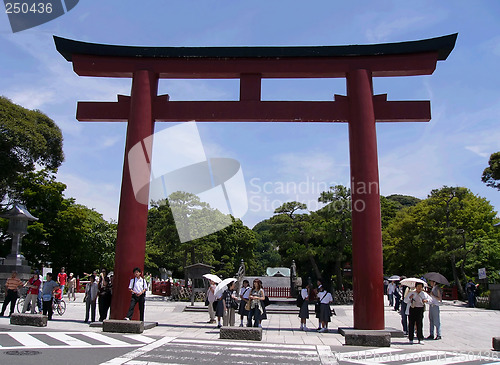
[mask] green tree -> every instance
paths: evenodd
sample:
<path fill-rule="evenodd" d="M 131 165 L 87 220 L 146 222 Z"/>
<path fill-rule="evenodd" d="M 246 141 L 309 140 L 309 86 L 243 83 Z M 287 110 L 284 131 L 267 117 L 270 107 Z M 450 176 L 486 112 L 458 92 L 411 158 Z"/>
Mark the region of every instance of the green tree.
<path fill-rule="evenodd" d="M 294 259 L 298 268 L 309 266 L 316 277 L 322 280 L 323 276 L 321 270 L 318 264 L 318 254 L 315 234 L 316 234 L 310 214 L 305 213 L 299 214 L 298 212 L 308 209 L 306 205 L 299 202 L 294 201 L 285 203 L 274 211 L 275 215 L 268 221 L 271 225 L 271 232 L 274 242 L 275 240 L 284 264 L 289 267 Z"/>
<path fill-rule="evenodd" d="M 256 234 L 242 223 L 241 220 L 223 214 L 200 201 L 196 195 L 184 192 L 175 192 L 169 196 L 168 201 L 162 201 L 153 203 L 149 211 L 148 220 L 145 267 L 150 271 L 156 271 L 162 267 L 172 270 L 175 277 L 183 277 L 185 266 L 197 263 L 204 263 L 215 267 L 215 272 L 223 276 L 231 276 L 236 273 L 243 259 L 249 271 L 254 270 L 255 265 L 254 252 L 257 241 Z M 213 233 L 185 242 L 181 242 L 178 232 L 179 224 L 186 224 L 189 229 L 197 233 L 202 232 L 213 231 Z M 171 206 L 179 209 L 175 214 L 181 214 L 175 221 Z M 183 211 L 186 221 L 182 220 Z M 186 230 L 186 226 L 180 228 Z"/>
<path fill-rule="evenodd" d="M 38 110 L 29 110 L 13 103 L 5 97 L 0 97 L 0 201 L 5 201 L 20 174 L 34 171 L 36 165 L 50 169 L 58 169 L 64 158 L 62 148 L 62 135 L 61 131 L 54 121 Z"/>
<path fill-rule="evenodd" d="M 114 257 L 114 250 L 116 238 L 116 224 L 105 221 L 101 214 L 82 205 L 76 204 L 73 199 L 65 199 L 63 193 L 66 187 L 63 183 L 56 181 L 54 171 L 43 170 L 35 172 L 28 172 L 19 177 L 15 183 L 15 199 L 26 205 L 30 212 L 39 219 L 28 226 L 28 235 L 23 238 L 22 252 L 32 267 L 37 267 L 51 265 L 55 269 L 65 265 L 69 270 L 79 273 L 100 267 L 112 268 Z M 6 241 L 2 246 L 2 252 L 8 252 L 10 244 Z"/>
<path fill-rule="evenodd" d="M 250 275 L 256 275 L 258 276 L 265 275 L 267 267 L 282 267 L 282 258 L 279 252 L 279 244 L 273 237 L 271 231 L 272 225 L 269 219 L 267 219 L 256 224 L 252 230 L 256 233 L 257 242 L 255 250 L 255 258 L 256 264 L 254 269 L 245 271 Z"/>
<path fill-rule="evenodd" d="M 495 188 L 500 190 L 500 151 L 495 153 L 491 154 L 489 161 L 489 166 L 484 169 L 482 176 L 482 180 L 487 186 Z"/>
<path fill-rule="evenodd" d="M 411 275 L 421 275 L 428 271 L 439 271 L 455 282 L 459 290 L 463 294 L 462 282 L 468 277 L 474 276 L 479 266 L 472 260 L 487 255 L 495 264 L 500 257 L 500 252 L 496 249 L 500 235 L 493 227 L 496 213 L 491 205 L 486 199 L 476 196 L 465 187 L 444 187 L 430 192 L 428 198 L 411 207 L 401 210 L 383 232 L 384 252 L 385 267 L 387 272 Z"/>
<path fill-rule="evenodd" d="M 333 258 L 334 264 L 333 276 L 335 280 L 335 284 L 338 289 L 343 288 L 342 263 L 350 259 L 352 252 L 352 230 L 351 223 L 352 219 L 351 206 L 351 192 L 349 188 L 341 185 L 337 185 L 332 187 L 327 191 L 320 194 L 318 201 L 327 204 L 324 208 L 320 209 L 317 213 L 320 218 L 318 221 L 319 225 L 318 231 L 321 235 L 323 247 L 327 248 L 323 256 L 323 261 L 326 257 Z"/>

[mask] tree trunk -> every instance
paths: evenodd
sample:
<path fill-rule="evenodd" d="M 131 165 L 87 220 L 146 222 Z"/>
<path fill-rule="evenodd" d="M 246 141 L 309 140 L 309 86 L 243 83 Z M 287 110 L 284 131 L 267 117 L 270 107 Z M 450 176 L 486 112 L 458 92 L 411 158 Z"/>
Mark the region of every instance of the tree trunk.
<path fill-rule="evenodd" d="M 195 264 L 195 247 L 193 244 L 191 247 L 191 265 Z"/>
<path fill-rule="evenodd" d="M 343 280 L 341 264 L 341 258 L 340 256 L 336 258 L 335 262 L 335 266 L 336 284 L 336 290 L 342 290 L 343 284 Z"/>
<path fill-rule="evenodd" d="M 312 267 L 317 277 L 317 279 L 322 280 L 322 276 L 318 266 L 313 255 L 309 255 L 309 259 Z"/>

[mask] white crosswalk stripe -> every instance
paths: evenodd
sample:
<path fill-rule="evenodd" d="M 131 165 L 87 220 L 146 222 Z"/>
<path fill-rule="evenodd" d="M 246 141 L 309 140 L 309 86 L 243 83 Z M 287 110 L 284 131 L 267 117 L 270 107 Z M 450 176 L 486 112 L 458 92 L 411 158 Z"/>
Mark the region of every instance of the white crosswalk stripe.
<path fill-rule="evenodd" d="M 52 348 L 95 348 L 118 347 L 140 347 L 152 343 L 156 339 L 142 335 L 120 335 L 110 336 L 106 334 L 95 332 L 11 332 L 7 333 L 3 333 L 0 339 L 0 350 L 7 350 L 25 348 L 35 349 Z"/>
<path fill-rule="evenodd" d="M 158 341 L 134 351 L 121 359 L 107 362 L 101 365 L 116 365 L 123 364 L 130 365 L 191 364 L 207 362 L 212 363 L 237 365 L 262 364 L 270 365 L 274 364 L 327 365 L 334 365 L 338 363 L 330 346 L 321 345 L 279 344 L 243 341 L 217 340 L 208 340 L 177 338 L 171 338 Z M 148 346 L 152 346 L 151 350 L 145 351 Z"/>
<path fill-rule="evenodd" d="M 358 364 L 381 365 L 405 364 L 412 365 L 445 365 L 467 363 L 475 362 L 487 365 L 499 364 L 495 358 L 467 352 L 463 353 L 459 353 L 450 351 L 434 350 L 425 350 L 417 351 L 389 348 L 377 348 L 373 349 L 347 352 L 337 352 L 335 355 L 340 364 Z"/>
<path fill-rule="evenodd" d="M 28 333 L 16 332 L 18 333 L 14 332 L 13 333 L 9 333 L 9 336 L 21 344 L 26 347 L 33 348 L 41 348 L 48 347 L 49 345 L 43 342 L 32 336 Z"/>

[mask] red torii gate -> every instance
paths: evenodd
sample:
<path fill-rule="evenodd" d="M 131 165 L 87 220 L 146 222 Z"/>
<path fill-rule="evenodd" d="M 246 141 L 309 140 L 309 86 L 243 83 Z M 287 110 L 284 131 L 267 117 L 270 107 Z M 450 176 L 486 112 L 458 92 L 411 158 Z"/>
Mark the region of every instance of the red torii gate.
<path fill-rule="evenodd" d="M 137 201 L 132 188 L 127 155 L 132 146 L 153 134 L 155 121 L 337 122 L 349 122 L 351 179 L 354 187 L 363 185 L 367 189 L 352 189 L 352 222 L 354 309 L 354 329 L 384 330 L 383 267 L 376 130 L 375 122 L 426 122 L 430 120 L 430 101 L 386 101 L 386 95 L 373 95 L 372 77 L 428 75 L 434 72 L 437 61 L 446 59 L 454 47 L 457 34 L 447 36 L 417 41 L 385 44 L 315 47 L 134 47 L 87 43 L 54 37 L 56 47 L 66 60 L 72 62 L 74 70 L 80 76 L 115 77 L 132 78 L 131 97 L 118 95 L 118 102 L 78 102 L 77 119 L 81 121 L 128 121 L 119 215 L 115 262 L 114 291 L 110 318 L 120 319 L 125 316 L 129 303 L 128 281 L 134 266 L 143 268 L 148 206 Z M 334 101 L 261 101 L 261 82 L 262 78 L 347 78 L 347 96 L 335 95 Z M 240 101 L 169 101 L 168 95 L 156 95 L 159 78 L 176 79 L 240 79 Z M 151 156 L 151 146 L 143 145 L 147 156 Z M 150 194 L 147 187 L 141 193 Z"/>

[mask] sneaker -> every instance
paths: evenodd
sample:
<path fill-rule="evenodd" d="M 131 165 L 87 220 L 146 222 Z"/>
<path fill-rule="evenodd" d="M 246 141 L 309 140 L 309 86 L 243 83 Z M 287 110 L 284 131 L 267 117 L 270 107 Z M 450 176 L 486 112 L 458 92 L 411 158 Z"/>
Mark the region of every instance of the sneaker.
<path fill-rule="evenodd" d="M 303 328 L 303 331 L 308 331 L 309 330 L 305 325 Z"/>
<path fill-rule="evenodd" d="M 409 344 L 413 344 L 413 340 L 409 340 Z"/>
<path fill-rule="evenodd" d="M 123 319 L 129 321 L 131 319 L 127 317 L 126 317 Z"/>
<path fill-rule="evenodd" d="M 430 336 L 426 337 L 426 340 L 433 340 L 434 338 L 434 336 L 432 335 L 428 335 Z"/>
<path fill-rule="evenodd" d="M 239 327 L 244 327 L 243 323 L 240 323 Z"/>
<path fill-rule="evenodd" d="M 218 323 L 217 328 L 221 328 L 222 326 L 223 325 L 219 324 Z"/>
<path fill-rule="evenodd" d="M 319 327 L 318 326 L 317 331 L 320 331 L 321 329 L 321 327 Z"/>
<path fill-rule="evenodd" d="M 324 333 L 328 331 L 328 329 L 327 328 L 323 328 L 318 331 L 320 333 Z"/>
<path fill-rule="evenodd" d="M 434 339 L 436 340 L 440 340 L 443 338 L 440 336 L 438 336 Z"/>

